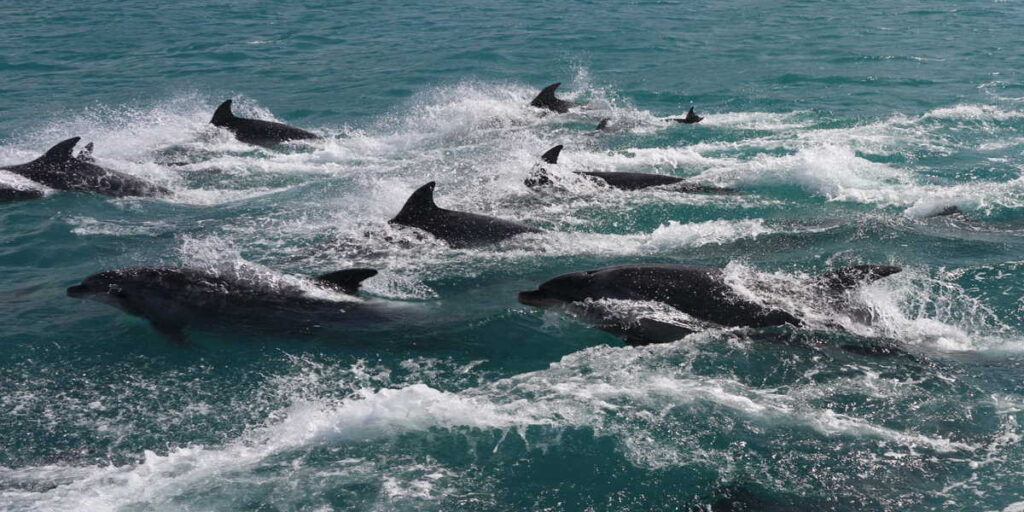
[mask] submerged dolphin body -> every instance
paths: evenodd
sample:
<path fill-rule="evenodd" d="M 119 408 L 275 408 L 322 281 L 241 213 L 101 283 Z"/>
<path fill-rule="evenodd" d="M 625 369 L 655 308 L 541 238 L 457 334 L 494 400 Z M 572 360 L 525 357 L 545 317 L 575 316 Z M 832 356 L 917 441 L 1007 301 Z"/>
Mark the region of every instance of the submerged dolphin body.
<path fill-rule="evenodd" d="M 109 304 L 130 314 L 147 319 L 158 331 L 180 337 L 184 328 L 220 326 L 228 324 L 255 327 L 260 329 L 285 327 L 294 330 L 308 330 L 334 324 L 351 325 L 367 325 L 389 320 L 401 320 L 398 308 L 385 302 L 355 298 L 362 281 L 377 274 L 373 269 L 348 269 L 320 276 L 315 283 L 325 291 L 326 298 L 331 290 L 352 296 L 351 300 L 334 300 L 312 295 L 295 285 L 276 285 L 253 279 L 225 276 L 202 270 L 176 267 L 133 267 L 101 272 L 88 277 L 79 284 L 66 289 L 68 296 Z"/>
<path fill-rule="evenodd" d="M 216 110 L 210 123 L 216 126 L 225 128 L 232 132 L 239 141 L 251 144 L 268 147 L 295 140 L 312 140 L 321 139 L 320 136 L 304 130 L 281 123 L 254 119 L 243 118 L 235 116 L 232 111 L 232 99 L 223 102 Z"/>
<path fill-rule="evenodd" d="M 726 194 L 735 193 L 735 189 L 694 184 L 683 178 L 675 176 L 647 173 L 582 171 L 574 171 L 574 174 L 588 177 L 613 188 L 631 191 L 660 186 L 671 186 L 672 190 L 689 193 L 697 193 Z M 553 182 L 547 169 L 539 168 L 530 175 L 524 182 L 528 187 L 534 188 L 553 185 Z M 547 151 L 541 158 L 545 163 L 556 164 L 563 146 L 559 145 Z"/>
<path fill-rule="evenodd" d="M 963 211 L 956 205 L 949 205 L 924 216 L 924 219 L 938 218 L 945 217 L 949 217 L 966 220 L 967 218 Z"/>
<path fill-rule="evenodd" d="M 558 113 L 567 113 L 570 108 L 577 106 L 575 103 L 557 98 L 555 95 L 556 90 L 562 83 L 555 83 L 546 87 L 531 101 L 530 105 L 534 107 L 545 109 Z"/>
<path fill-rule="evenodd" d="M 58 190 L 94 192 L 114 197 L 139 196 L 155 197 L 171 195 L 171 191 L 133 176 L 101 167 L 92 163 L 91 151 L 82 158 L 74 156 L 73 151 L 80 138 L 75 137 L 56 144 L 40 157 L 28 163 L 0 168 L 6 171 L 14 173 L 47 187 Z M 42 193 L 32 192 L 13 197 L 17 199 L 41 197 Z M 4 197 L 5 193 L 0 193 L 0 198 Z M 6 195 L 15 195 L 9 191 Z"/>
<path fill-rule="evenodd" d="M 629 318 L 624 320 L 602 312 L 594 313 L 586 307 L 594 301 L 605 299 L 661 303 L 689 316 L 699 323 L 726 326 L 768 327 L 787 324 L 799 326 L 801 321 L 788 312 L 767 307 L 744 298 L 726 283 L 723 271 L 716 267 L 670 264 L 639 264 L 616 266 L 561 275 L 542 283 L 537 290 L 520 292 L 517 298 L 522 304 L 544 308 L 556 307 L 579 313 L 602 329 L 624 337 L 631 344 L 674 341 L 696 331 L 692 325 L 685 326 L 648 318 Z M 881 265 L 862 265 L 830 271 L 818 277 L 813 284 L 827 296 L 900 272 L 901 267 Z"/>
<path fill-rule="evenodd" d="M 433 196 L 436 183 L 432 181 L 414 191 L 399 213 L 388 222 L 421 229 L 444 241 L 450 246 L 456 248 L 479 246 L 498 242 L 523 233 L 541 233 L 539 229 L 520 223 L 473 213 L 461 212 L 440 208 L 435 204 Z"/>

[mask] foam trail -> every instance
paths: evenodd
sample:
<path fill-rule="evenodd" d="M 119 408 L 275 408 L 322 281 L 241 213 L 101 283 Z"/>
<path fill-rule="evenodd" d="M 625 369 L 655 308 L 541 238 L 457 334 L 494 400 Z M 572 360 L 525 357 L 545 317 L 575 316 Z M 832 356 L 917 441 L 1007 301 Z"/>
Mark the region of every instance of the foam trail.
<path fill-rule="evenodd" d="M 706 118 L 699 124 L 719 128 L 764 131 L 787 131 L 805 128 L 813 124 L 808 111 L 796 111 L 787 113 L 745 112 L 699 113 Z M 686 117 L 684 113 L 673 117 Z"/>

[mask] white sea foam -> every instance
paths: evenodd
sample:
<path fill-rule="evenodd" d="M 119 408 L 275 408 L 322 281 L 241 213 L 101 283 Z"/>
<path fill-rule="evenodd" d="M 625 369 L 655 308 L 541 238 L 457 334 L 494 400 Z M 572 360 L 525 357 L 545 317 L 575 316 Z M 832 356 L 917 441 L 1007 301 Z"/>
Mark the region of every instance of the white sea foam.
<path fill-rule="evenodd" d="M 297 291 L 314 298 L 339 302 L 352 302 L 362 300 L 357 297 L 336 291 L 317 285 L 310 279 L 282 273 L 244 259 L 239 252 L 230 242 L 218 237 L 212 237 L 199 239 L 184 235 L 180 253 L 180 257 L 186 267 L 204 269 L 222 276 L 234 278 L 273 292 L 288 291 Z"/>
<path fill-rule="evenodd" d="M 158 236 L 169 231 L 172 227 L 167 223 L 159 221 L 130 222 L 120 221 L 101 221 L 91 217 L 77 216 L 67 220 L 73 227 L 72 232 L 79 235 L 139 236 Z"/>
<path fill-rule="evenodd" d="M 823 437 L 863 441 L 868 448 L 883 440 L 889 450 L 968 453 L 977 447 L 939 437 L 895 430 L 858 417 L 812 406 L 797 393 L 751 387 L 728 377 L 702 377 L 690 374 L 687 364 L 669 367 L 657 362 L 669 358 L 691 359 L 698 353 L 686 342 L 638 349 L 598 347 L 570 355 L 545 370 L 519 375 L 458 393 L 441 391 L 423 384 L 377 389 L 362 388 L 342 399 L 298 398 L 260 425 L 224 445 L 172 448 L 163 454 L 146 450 L 138 463 L 121 466 L 66 467 L 57 465 L 0 470 L 0 479 L 19 484 L 2 492 L 4 501 L 14 510 L 116 510 L 131 504 L 161 509 L 175 506 L 184 497 L 229 478 L 244 482 L 283 459 L 296 461 L 286 475 L 266 475 L 260 479 L 294 478 L 302 471 L 301 453 L 317 447 L 367 441 L 438 429 L 471 435 L 473 431 L 505 430 L 519 436 L 526 427 L 551 429 L 550 442 L 557 442 L 557 432 L 566 428 L 587 428 L 618 440 L 633 463 L 654 468 L 689 463 L 721 463 L 727 453 L 697 449 L 688 428 L 671 435 L 661 443 L 647 435 L 674 411 L 694 408 L 708 414 L 740 418 L 765 435 L 785 435 L 791 429 L 807 430 Z M 435 485 L 451 476 L 443 467 L 412 466 L 399 472 L 368 471 L 381 479 L 386 499 L 429 499 L 441 492 Z M 365 461 L 340 462 L 332 471 L 366 475 Z M 307 395 L 309 385 L 332 387 L 329 380 L 315 379 L 304 385 Z"/>
<path fill-rule="evenodd" d="M 814 124 L 807 111 L 795 111 L 786 113 L 750 112 L 740 112 L 702 113 L 706 118 L 701 121 L 701 125 L 736 129 L 771 131 L 795 130 L 808 127 Z M 684 114 L 675 117 L 684 117 Z"/>
<path fill-rule="evenodd" d="M 1024 117 L 1024 112 L 1013 110 L 1006 110 L 996 106 L 990 105 L 982 105 L 963 104 L 955 106 L 935 109 L 925 114 L 923 118 L 967 120 L 1002 120 L 1015 119 Z"/>
<path fill-rule="evenodd" d="M 745 238 L 756 238 L 776 231 L 764 225 L 762 218 L 732 221 L 718 220 L 695 223 L 683 223 L 676 221 L 669 221 L 648 234 L 624 235 L 564 232 L 539 235 L 528 235 L 507 244 L 511 247 L 522 246 L 529 248 L 539 244 L 548 255 L 589 254 L 621 255 L 634 254 L 655 254 L 681 248 L 697 247 L 710 244 L 722 244 Z M 510 256 L 519 255 L 515 251 Z"/>
<path fill-rule="evenodd" d="M 792 313 L 812 326 L 829 329 L 838 324 L 847 330 L 864 336 L 894 339 L 906 345 L 919 345 L 932 350 L 947 351 L 1010 351 L 1024 350 L 1024 346 L 995 312 L 960 286 L 950 281 L 949 276 L 931 275 L 922 269 L 905 268 L 902 272 L 856 288 L 843 295 L 839 301 L 823 301 L 821 293 L 807 284 L 811 276 L 781 272 L 760 272 L 744 264 L 732 263 L 725 268 L 727 282 L 746 299 Z"/>

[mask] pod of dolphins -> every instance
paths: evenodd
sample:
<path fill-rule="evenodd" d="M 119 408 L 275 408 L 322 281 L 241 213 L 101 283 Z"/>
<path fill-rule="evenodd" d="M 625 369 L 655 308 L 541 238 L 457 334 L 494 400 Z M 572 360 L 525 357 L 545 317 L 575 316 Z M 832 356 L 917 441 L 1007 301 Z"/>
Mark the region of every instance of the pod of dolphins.
<path fill-rule="evenodd" d="M 182 338 L 184 328 L 241 325 L 271 328 L 286 324 L 301 328 L 334 324 L 344 326 L 406 321 L 408 316 L 388 301 L 358 297 L 361 282 L 378 274 L 375 269 L 356 268 L 337 271 L 311 279 L 312 285 L 335 297 L 319 297 L 298 286 L 269 287 L 252 280 L 181 267 L 135 267 L 103 271 L 67 289 L 67 296 L 109 304 L 129 314 L 147 319 L 156 330 L 175 338 Z M 601 299 L 660 302 L 694 318 L 704 325 L 762 327 L 785 325 L 801 326 L 800 319 L 785 311 L 759 304 L 743 297 L 727 284 L 722 268 L 676 264 L 633 264 L 581 271 L 554 277 L 532 291 L 522 291 L 517 298 L 523 305 L 564 310 L 635 345 L 679 340 L 697 328 L 645 318 L 621 319 L 588 306 Z M 91 143 L 76 155 L 73 150 L 80 140 L 79 136 L 60 142 L 32 162 L 0 168 L 52 190 L 93 192 L 113 197 L 168 197 L 173 191 L 94 163 Z M 436 183 L 432 181 L 415 190 L 390 224 L 416 228 L 457 249 L 497 243 L 521 234 L 542 233 L 540 229 L 514 221 L 442 208 L 433 201 Z M 269 147 L 292 141 L 322 139 L 319 135 L 285 124 L 234 116 L 230 99 L 217 107 L 210 124 L 230 131 L 240 142 Z M 702 185 L 676 176 L 644 173 L 576 171 L 572 174 L 601 186 L 630 191 L 654 187 L 686 193 L 733 194 L 734 189 Z M 837 301 L 851 288 L 900 272 L 900 267 L 885 265 L 863 265 L 832 270 L 807 282 L 826 300 Z M 562 115 L 581 105 L 555 97 L 560 82 L 544 88 L 531 102 L 530 106 Z M 0 184 L 0 202 L 44 197 L 46 189 Z M 540 166 L 523 182 L 532 190 L 557 187 L 556 176 Z M 543 163 L 556 166 L 563 146 L 559 144 L 540 156 Z M 668 118 L 668 122 L 693 125 L 703 120 L 691 107 L 684 118 Z M 602 119 L 596 130 L 609 130 L 609 119 Z"/>

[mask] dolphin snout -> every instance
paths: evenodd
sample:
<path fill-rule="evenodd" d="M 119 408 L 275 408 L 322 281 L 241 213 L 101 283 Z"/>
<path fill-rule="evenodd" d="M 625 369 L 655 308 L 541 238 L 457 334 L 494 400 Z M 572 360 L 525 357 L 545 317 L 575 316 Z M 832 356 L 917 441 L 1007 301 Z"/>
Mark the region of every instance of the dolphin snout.
<path fill-rule="evenodd" d="M 558 305 L 559 301 L 549 296 L 544 292 L 540 290 L 535 290 L 531 291 L 523 291 L 518 293 L 518 300 L 521 304 L 538 307 L 552 307 Z"/>
<path fill-rule="evenodd" d="M 67 288 L 66 292 L 69 297 L 77 298 L 81 298 L 87 295 L 89 291 L 87 287 L 80 284 Z"/>

